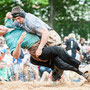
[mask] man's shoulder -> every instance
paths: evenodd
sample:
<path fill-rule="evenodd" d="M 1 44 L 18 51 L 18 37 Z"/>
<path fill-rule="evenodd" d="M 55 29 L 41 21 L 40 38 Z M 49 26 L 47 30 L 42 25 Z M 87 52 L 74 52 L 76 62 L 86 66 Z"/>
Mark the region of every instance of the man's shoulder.
<path fill-rule="evenodd" d="M 38 22 L 38 18 L 34 15 L 30 13 L 26 13 L 25 19 L 24 22 L 25 23 L 30 26 L 34 26 L 32 25 L 36 23 L 37 20 Z"/>
<path fill-rule="evenodd" d="M 36 17 L 36 16 L 30 13 L 25 13 L 26 16 L 25 16 L 27 19 Z"/>

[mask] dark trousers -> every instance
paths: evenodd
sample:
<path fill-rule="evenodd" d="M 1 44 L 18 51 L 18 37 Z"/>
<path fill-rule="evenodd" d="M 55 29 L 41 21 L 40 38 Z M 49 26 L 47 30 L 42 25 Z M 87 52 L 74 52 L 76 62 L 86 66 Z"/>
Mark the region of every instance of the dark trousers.
<path fill-rule="evenodd" d="M 62 60 L 67 63 L 77 68 L 78 68 L 78 67 L 80 64 L 81 63 L 77 60 L 73 58 L 61 47 L 55 46 L 51 46 L 53 47 L 44 47 L 42 51 L 42 54 L 38 57 L 43 60 L 49 60 L 47 62 L 43 62 L 34 60 L 35 59 L 31 58 L 31 63 L 35 64 L 36 65 L 46 66 L 49 67 L 54 66 L 51 64 L 54 64 L 55 59 L 57 56 Z M 50 61 L 51 59 L 51 63 L 50 65 Z"/>
<path fill-rule="evenodd" d="M 73 53 L 72 51 L 72 57 L 75 58 L 76 57 L 76 53 Z"/>
<path fill-rule="evenodd" d="M 85 77 L 83 73 L 78 70 L 79 64 L 80 66 L 80 61 L 79 61 L 72 57 L 61 47 L 55 46 L 51 46 L 53 47 L 44 47 L 42 51 L 42 54 L 38 57 L 43 60 L 49 60 L 46 62 L 37 61 L 32 58 L 31 59 L 31 63 L 36 64 L 34 65 L 39 65 L 48 67 L 53 69 L 54 65 L 58 66 L 56 67 L 62 70 L 69 70 L 77 72 L 79 74 L 84 76 Z M 52 61 L 50 65 L 50 59 Z"/>
<path fill-rule="evenodd" d="M 54 60 L 55 56 L 56 58 L 57 56 L 65 62 L 77 68 L 79 67 L 80 63 L 81 62 L 72 57 L 61 47 L 55 46 L 51 46 L 53 47 L 47 47 L 43 48 L 41 56 L 38 57 L 43 60 L 49 59 L 50 61 L 50 59 Z"/>
<path fill-rule="evenodd" d="M 78 74 L 83 76 L 84 78 L 85 76 L 82 72 L 77 69 L 79 68 L 74 67 L 74 66 L 69 64 L 65 62 L 57 56 L 55 59 L 55 64 L 59 69 L 64 70 L 70 70 L 75 72 L 78 73 Z"/>

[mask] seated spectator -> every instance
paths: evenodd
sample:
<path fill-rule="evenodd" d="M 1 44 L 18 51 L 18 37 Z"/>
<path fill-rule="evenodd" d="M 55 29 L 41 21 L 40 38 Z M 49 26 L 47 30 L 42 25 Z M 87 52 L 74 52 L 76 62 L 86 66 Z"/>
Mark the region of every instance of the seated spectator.
<path fill-rule="evenodd" d="M 18 60 L 13 58 L 13 69 L 15 77 L 15 80 L 18 81 L 19 80 L 19 76 L 20 64 L 22 61 L 19 56 Z"/>
<path fill-rule="evenodd" d="M 10 71 L 8 67 L 6 66 L 4 61 L 0 60 L 0 81 L 9 81 L 10 79 Z"/>
<path fill-rule="evenodd" d="M 2 49 L 1 52 L 2 57 L 3 55 L 3 60 L 6 64 L 10 70 L 11 76 L 12 77 L 13 76 L 12 71 L 12 60 L 13 58 L 10 54 L 9 48 L 5 48 L 7 49 Z"/>
<path fill-rule="evenodd" d="M 34 73 L 33 74 L 35 78 L 33 78 L 37 81 L 40 79 L 38 67 L 37 65 L 34 65 L 30 63 L 30 73 Z M 33 76 L 32 75 L 32 77 L 33 77 Z"/>
<path fill-rule="evenodd" d="M 84 56 L 82 60 L 82 62 L 89 64 L 90 64 L 90 47 L 89 45 L 86 49 L 86 53 L 83 53 L 83 57 Z"/>
<path fill-rule="evenodd" d="M 29 71 L 29 65 L 30 64 L 26 63 L 25 62 L 23 70 L 24 78 L 25 81 L 29 81 L 32 80 L 32 76 Z"/>
<path fill-rule="evenodd" d="M 86 53 L 86 47 L 87 47 L 85 43 L 85 39 L 84 38 L 80 38 L 80 42 L 79 43 L 81 44 L 79 44 L 82 54 L 85 53 Z"/>
<path fill-rule="evenodd" d="M 24 59 L 24 55 L 22 50 L 21 48 L 21 52 L 20 55 L 18 59 L 13 58 L 13 69 L 15 76 L 15 80 L 18 81 L 19 79 L 19 73 L 22 68 L 22 64 L 21 66 L 22 62 L 23 57 Z"/>

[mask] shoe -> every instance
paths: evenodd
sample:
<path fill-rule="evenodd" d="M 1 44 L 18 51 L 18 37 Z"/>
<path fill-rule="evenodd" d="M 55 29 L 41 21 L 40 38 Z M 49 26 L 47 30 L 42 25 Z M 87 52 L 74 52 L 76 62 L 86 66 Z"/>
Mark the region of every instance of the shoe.
<path fill-rule="evenodd" d="M 56 70 L 55 69 L 52 73 L 52 81 L 55 81 L 60 80 L 61 77 L 60 76 Z"/>
<path fill-rule="evenodd" d="M 53 71 L 52 72 L 52 81 L 56 81 L 61 79 L 61 76 L 63 72 L 64 71 L 59 69 L 55 66 Z"/>
<path fill-rule="evenodd" d="M 84 73 L 88 82 L 90 82 L 90 71 L 87 71 Z"/>

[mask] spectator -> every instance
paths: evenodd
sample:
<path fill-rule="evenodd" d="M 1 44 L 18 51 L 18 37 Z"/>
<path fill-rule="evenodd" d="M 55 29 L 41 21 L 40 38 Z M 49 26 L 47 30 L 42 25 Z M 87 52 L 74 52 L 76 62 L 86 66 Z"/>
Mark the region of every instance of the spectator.
<path fill-rule="evenodd" d="M 10 71 L 8 67 L 6 65 L 5 67 L 5 62 L 0 60 L 0 80 L 3 81 L 9 81 L 10 75 Z"/>
<path fill-rule="evenodd" d="M 23 72 L 24 76 L 24 80 L 27 81 L 29 81 L 33 79 L 29 77 L 31 76 L 32 77 L 29 71 L 29 67 L 28 63 L 25 63 L 24 66 Z"/>
<path fill-rule="evenodd" d="M 20 65 L 22 62 L 22 61 L 19 56 L 18 60 L 13 58 L 13 69 L 15 76 L 15 80 L 18 81 L 19 79 L 19 75 Z"/>
<path fill-rule="evenodd" d="M 12 80 L 12 58 L 13 58 L 10 54 L 9 48 L 5 49 L 2 49 L 1 52 L 2 57 L 3 55 L 3 61 L 6 63 L 7 67 L 10 69 L 11 77 Z"/>
<path fill-rule="evenodd" d="M 9 68 L 8 68 L 3 60 L 2 59 L 4 58 L 1 58 L 0 63 L 0 81 L 9 81 L 10 79 L 10 72 Z"/>
<path fill-rule="evenodd" d="M 82 60 L 82 62 L 89 64 L 90 64 L 90 47 L 89 45 L 86 49 L 86 53 L 83 53 L 83 57 L 84 56 Z"/>
<path fill-rule="evenodd" d="M 71 33 L 71 34 L 68 35 L 69 39 L 65 42 L 66 46 L 66 49 L 70 56 L 71 55 L 74 59 L 76 56 L 76 50 L 80 51 L 80 49 L 76 41 L 75 40 L 75 35 Z"/>
<path fill-rule="evenodd" d="M 0 51 L 3 61 L 6 53 L 6 49 L 3 49 Z"/>
<path fill-rule="evenodd" d="M 86 39 L 82 38 L 80 40 L 80 46 L 79 44 L 82 54 L 85 53 L 86 53 L 86 49 L 85 40 Z"/>

